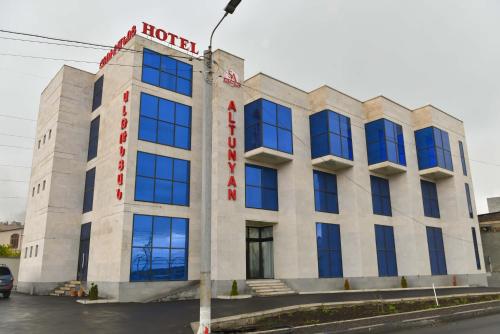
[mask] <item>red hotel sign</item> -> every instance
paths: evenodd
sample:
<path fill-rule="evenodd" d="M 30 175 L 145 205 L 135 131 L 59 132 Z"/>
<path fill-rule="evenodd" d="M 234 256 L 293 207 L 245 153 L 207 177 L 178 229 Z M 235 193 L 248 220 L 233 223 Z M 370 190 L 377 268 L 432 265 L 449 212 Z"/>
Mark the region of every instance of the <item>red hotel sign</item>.
<path fill-rule="evenodd" d="M 237 184 L 235 178 L 236 157 L 237 158 L 236 152 L 236 148 L 237 140 L 235 136 L 236 123 L 234 119 L 234 114 L 237 110 L 234 101 L 230 100 L 227 110 L 228 120 L 229 135 L 227 140 L 228 148 L 228 165 L 230 174 L 227 185 L 228 195 L 228 200 L 236 201 L 236 192 Z"/>
<path fill-rule="evenodd" d="M 123 194 L 121 188 L 123 184 L 124 178 L 123 172 L 125 168 L 125 155 L 126 151 L 124 145 L 127 140 L 127 128 L 128 124 L 127 113 L 127 108 L 126 104 L 129 99 L 129 92 L 130 91 L 126 90 L 123 95 L 122 118 L 120 124 L 121 132 L 120 130 L 119 143 L 120 144 L 119 151 L 120 159 L 118 163 L 118 167 L 117 184 L 118 186 L 116 190 L 116 196 L 118 200 L 122 200 Z"/>
<path fill-rule="evenodd" d="M 181 49 L 194 54 L 198 54 L 199 52 L 196 47 L 196 43 L 176 34 L 157 28 L 154 26 L 143 21 L 143 26 L 142 33 L 151 37 L 167 43 L 173 46 L 175 46 Z"/>
<path fill-rule="evenodd" d="M 128 33 L 117 42 L 113 49 L 108 52 L 105 57 L 101 60 L 99 68 L 103 68 L 122 48 L 129 42 L 132 37 L 136 35 L 136 26 L 134 25 L 128 32 Z"/>

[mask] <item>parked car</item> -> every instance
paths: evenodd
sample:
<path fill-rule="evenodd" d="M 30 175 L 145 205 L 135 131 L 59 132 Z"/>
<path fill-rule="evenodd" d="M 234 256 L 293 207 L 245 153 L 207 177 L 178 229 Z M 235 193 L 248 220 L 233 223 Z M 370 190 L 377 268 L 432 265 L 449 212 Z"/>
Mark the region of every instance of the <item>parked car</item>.
<path fill-rule="evenodd" d="M 0 292 L 3 296 L 5 298 L 9 298 L 13 287 L 14 278 L 10 270 L 7 266 L 0 264 Z"/>

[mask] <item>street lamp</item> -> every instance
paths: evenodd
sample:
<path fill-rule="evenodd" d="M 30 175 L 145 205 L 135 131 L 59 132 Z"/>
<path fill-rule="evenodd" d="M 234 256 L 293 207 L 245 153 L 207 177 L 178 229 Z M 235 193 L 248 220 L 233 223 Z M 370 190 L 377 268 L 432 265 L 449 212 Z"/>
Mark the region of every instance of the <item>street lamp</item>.
<path fill-rule="evenodd" d="M 213 30 L 211 34 L 208 49 L 204 51 L 204 106 L 202 135 L 203 139 L 202 148 L 202 183 L 201 238 L 200 261 L 200 319 L 199 323 L 198 334 L 209 334 L 211 323 L 211 200 L 212 184 L 211 180 L 212 172 L 212 109 L 213 93 L 212 88 L 213 80 L 212 63 L 212 42 L 213 36 L 216 30 L 228 14 L 233 14 L 241 0 L 231 0 L 224 9 L 225 13 Z"/>

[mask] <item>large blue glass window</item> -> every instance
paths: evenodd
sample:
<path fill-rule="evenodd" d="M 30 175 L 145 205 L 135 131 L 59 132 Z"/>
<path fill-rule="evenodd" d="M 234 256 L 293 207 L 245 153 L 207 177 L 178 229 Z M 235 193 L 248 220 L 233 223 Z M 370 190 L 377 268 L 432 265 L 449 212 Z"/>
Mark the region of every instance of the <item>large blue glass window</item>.
<path fill-rule="evenodd" d="M 264 147 L 292 154 L 293 153 L 292 124 L 291 109 L 264 99 L 259 99 L 250 103 L 245 106 L 245 151 L 249 151 L 259 147 Z"/>
<path fill-rule="evenodd" d="M 135 214 L 133 224 L 130 281 L 149 281 L 172 280 L 186 280 L 188 264 L 187 262 L 188 240 L 188 219 L 180 218 L 140 215 Z"/>
<path fill-rule="evenodd" d="M 319 157 L 328 155 L 332 155 L 353 161 L 353 155 L 352 140 L 350 118 L 330 110 L 324 110 L 310 116 L 311 155 L 313 159 Z"/>
<path fill-rule="evenodd" d="M 394 230 L 392 226 L 375 225 L 375 230 L 376 244 L 378 265 L 379 277 L 388 276 L 396 276 L 398 275 L 394 236 Z"/>
<path fill-rule="evenodd" d="M 93 94 L 92 111 L 96 109 L 100 106 L 102 102 L 103 86 L 104 75 L 102 75 L 102 76 L 98 78 L 94 84 Z"/>
<path fill-rule="evenodd" d="M 476 235 L 476 231 L 474 227 L 472 227 L 472 234 L 474 250 L 475 254 L 476 266 L 479 271 L 481 268 L 481 264 L 479 252 L 478 247 L 477 239 Z"/>
<path fill-rule="evenodd" d="M 316 226 L 317 250 L 318 254 L 318 263 L 319 277 L 321 278 L 342 277 L 343 275 L 340 230 L 340 226 L 336 224 L 331 224 L 317 223 Z"/>
<path fill-rule="evenodd" d="M 442 232 L 441 228 L 431 227 L 426 227 L 428 245 L 429 255 L 431 267 L 431 271 L 432 275 L 447 275 L 447 270 L 445 256 L 443 240 Z"/>
<path fill-rule="evenodd" d="M 424 215 L 428 217 L 440 218 L 439 204 L 438 200 L 437 189 L 436 184 L 432 182 L 421 180 L 421 188 L 423 203 L 424 211 Z"/>
<path fill-rule="evenodd" d="M 86 172 L 85 185 L 84 191 L 83 212 L 84 213 L 91 211 L 92 211 L 93 207 L 93 203 L 94 191 L 95 180 L 96 168 L 94 167 Z"/>
<path fill-rule="evenodd" d="M 149 84 L 156 86 L 188 96 L 192 96 L 192 86 L 193 66 L 165 55 L 160 54 L 145 48 L 143 54 L 142 81 Z"/>
<path fill-rule="evenodd" d="M 278 172 L 274 169 L 253 165 L 247 164 L 245 167 L 245 203 L 247 208 L 254 208 L 278 211 L 277 173 Z"/>
<path fill-rule="evenodd" d="M 467 203 L 469 215 L 470 218 L 473 218 L 473 210 L 471 198 L 470 189 L 468 184 L 466 182 L 465 185 L 465 190 Z"/>
<path fill-rule="evenodd" d="M 141 93 L 140 117 L 139 128 L 139 139 L 143 140 L 176 147 L 184 149 L 190 149 L 191 131 L 191 107 L 186 105 L 167 100 L 144 93 Z"/>
<path fill-rule="evenodd" d="M 406 165 L 406 162 L 402 126 L 386 119 L 381 119 L 365 124 L 366 139 L 369 165 L 387 161 L 402 165 Z"/>
<path fill-rule="evenodd" d="M 138 152 L 137 157 L 136 186 L 135 184 L 135 201 L 142 201 L 185 206 L 189 206 L 190 162 L 186 160 L 177 159 L 169 157 L 151 154 L 143 152 Z"/>
<path fill-rule="evenodd" d="M 419 170 L 435 167 L 441 167 L 453 171 L 453 166 L 449 138 L 448 133 L 435 127 L 429 127 L 415 131 L 415 134 Z"/>
<path fill-rule="evenodd" d="M 462 141 L 459 141 L 459 147 L 461 162 L 464 176 L 465 175 L 467 175 L 467 168 L 466 164 L 465 157 L 464 149 Z"/>
<path fill-rule="evenodd" d="M 390 195 L 389 180 L 371 175 L 370 175 L 372 198 L 373 213 L 379 215 L 392 216 L 391 202 Z"/>
<path fill-rule="evenodd" d="M 98 142 L 99 136 L 100 116 L 97 117 L 91 121 L 89 139 L 88 154 L 87 161 L 89 161 L 97 156 Z"/>
<path fill-rule="evenodd" d="M 315 207 L 316 211 L 332 213 L 339 213 L 338 202 L 337 184 L 336 175 L 314 170 L 313 174 L 314 191 Z"/>

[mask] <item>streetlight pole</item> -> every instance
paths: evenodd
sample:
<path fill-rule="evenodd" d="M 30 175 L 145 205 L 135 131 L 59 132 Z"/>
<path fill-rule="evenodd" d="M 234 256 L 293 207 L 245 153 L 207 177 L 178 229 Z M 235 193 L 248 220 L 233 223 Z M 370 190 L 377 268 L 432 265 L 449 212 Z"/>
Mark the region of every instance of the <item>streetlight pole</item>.
<path fill-rule="evenodd" d="M 228 14 L 232 14 L 242 0 L 231 0 L 225 8 L 225 13 L 213 30 L 211 34 L 208 49 L 204 51 L 204 107 L 202 136 L 203 140 L 202 147 L 202 188 L 201 235 L 200 264 L 200 319 L 199 323 L 198 334 L 209 334 L 211 331 L 211 216 L 212 212 L 211 207 L 212 177 L 212 105 L 213 99 L 212 42 L 213 36 L 216 30 Z"/>

